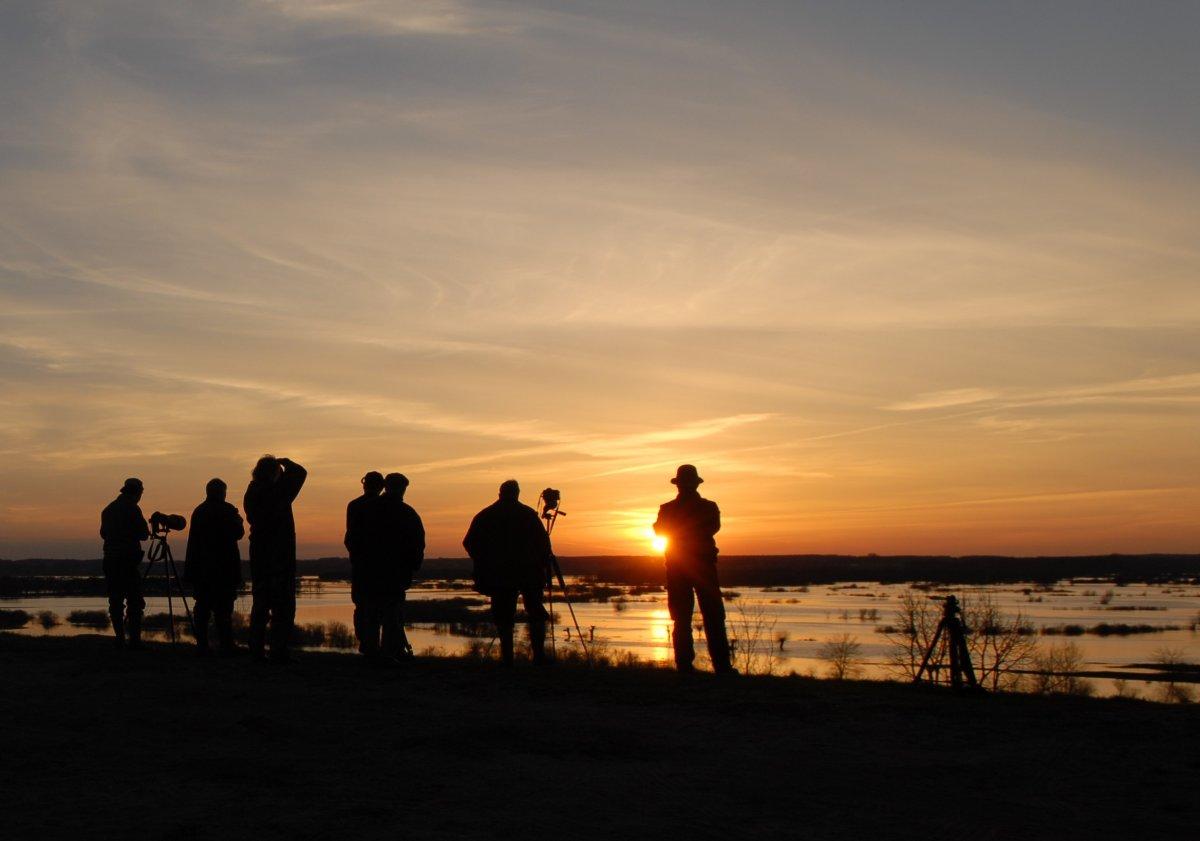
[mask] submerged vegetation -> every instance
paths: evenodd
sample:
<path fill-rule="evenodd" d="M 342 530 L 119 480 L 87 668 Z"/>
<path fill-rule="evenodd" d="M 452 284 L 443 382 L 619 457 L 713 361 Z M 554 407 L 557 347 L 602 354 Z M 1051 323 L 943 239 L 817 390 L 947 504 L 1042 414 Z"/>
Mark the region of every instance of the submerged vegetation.
<path fill-rule="evenodd" d="M 0 609 L 0 630 L 10 630 L 23 628 L 32 618 L 31 614 L 23 610 L 15 609 Z"/>
<path fill-rule="evenodd" d="M 1124 636 L 1181 630 L 1182 626 L 1172 625 L 1158 625 L 1115 623 L 1101 623 L 1091 626 L 1084 626 L 1076 624 L 1049 626 L 1042 627 L 1038 633 L 1048 636 L 1079 636 L 1085 634 L 1103 636 Z"/>

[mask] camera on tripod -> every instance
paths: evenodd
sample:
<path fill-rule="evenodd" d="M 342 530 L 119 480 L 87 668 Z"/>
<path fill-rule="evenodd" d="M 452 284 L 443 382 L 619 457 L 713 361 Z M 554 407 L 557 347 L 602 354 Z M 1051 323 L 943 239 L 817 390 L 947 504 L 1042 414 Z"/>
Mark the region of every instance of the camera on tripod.
<path fill-rule="evenodd" d="M 149 523 L 152 533 L 157 536 L 161 536 L 166 534 L 171 531 L 179 531 L 184 529 L 187 525 L 186 519 L 183 515 L 173 514 L 164 514 L 156 510 L 149 518 Z"/>
<path fill-rule="evenodd" d="M 565 516 L 565 512 L 559 510 L 561 495 L 560 491 L 552 488 L 546 488 L 540 494 L 543 504 L 541 517 L 548 519 L 559 514 Z"/>

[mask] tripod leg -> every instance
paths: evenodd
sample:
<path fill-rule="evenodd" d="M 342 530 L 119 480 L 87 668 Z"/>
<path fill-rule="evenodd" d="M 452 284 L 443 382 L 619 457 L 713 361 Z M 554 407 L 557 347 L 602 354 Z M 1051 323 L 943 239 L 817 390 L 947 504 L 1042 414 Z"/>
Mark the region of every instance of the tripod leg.
<path fill-rule="evenodd" d="M 944 621 L 940 621 L 937 627 L 914 678 L 914 683 L 919 682 L 923 674 L 926 670 L 932 657 L 934 652 L 937 648 L 940 639 L 944 631 Z"/>
<path fill-rule="evenodd" d="M 195 620 L 188 602 L 185 590 L 174 559 L 168 548 L 168 552 L 167 559 L 170 564 L 171 574 L 174 580 L 179 593 L 180 598 L 194 633 L 195 631 Z"/>
<path fill-rule="evenodd" d="M 951 627 L 949 634 L 950 681 L 952 686 L 955 690 L 961 689 L 962 678 L 960 656 L 960 647 L 961 639 L 956 628 Z"/>
<path fill-rule="evenodd" d="M 548 621 L 551 646 L 551 658 L 556 660 L 556 631 L 554 615 L 553 588 L 553 582 L 548 575 L 547 584 Z"/>
<path fill-rule="evenodd" d="M 965 634 L 961 628 L 958 631 L 958 644 L 960 648 L 960 666 L 969 687 L 973 689 L 978 688 L 977 680 L 966 641 Z"/>

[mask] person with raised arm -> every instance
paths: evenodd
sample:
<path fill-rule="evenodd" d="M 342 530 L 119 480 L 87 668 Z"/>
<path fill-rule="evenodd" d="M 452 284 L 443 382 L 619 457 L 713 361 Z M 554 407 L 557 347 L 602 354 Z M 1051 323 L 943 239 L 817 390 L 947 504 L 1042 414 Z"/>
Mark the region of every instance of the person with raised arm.
<path fill-rule="evenodd" d="M 267 627 L 270 623 L 270 658 L 273 662 L 286 663 L 295 614 L 296 536 L 292 505 L 308 476 L 305 468 L 287 458 L 263 455 L 252 470 L 252 479 L 245 493 L 243 508 L 250 526 L 250 555 L 252 586 L 252 605 L 250 621 L 250 650 L 256 660 L 266 660 Z"/>

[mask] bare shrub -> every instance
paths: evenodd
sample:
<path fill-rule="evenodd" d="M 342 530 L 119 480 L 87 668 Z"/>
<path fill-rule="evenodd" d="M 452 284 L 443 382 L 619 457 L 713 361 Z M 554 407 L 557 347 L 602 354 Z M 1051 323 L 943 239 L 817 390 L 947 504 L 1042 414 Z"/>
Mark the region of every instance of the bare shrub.
<path fill-rule="evenodd" d="M 980 684 L 993 691 L 1018 689 L 1023 681 L 1023 671 L 1030 666 L 1038 654 L 1038 643 L 1028 622 L 1020 612 L 1010 616 L 1001 611 L 990 594 L 985 594 L 969 599 L 964 606 L 964 621 L 968 629 L 967 644 Z"/>
<path fill-rule="evenodd" d="M 1167 680 L 1158 684 L 1158 695 L 1160 700 L 1167 703 L 1192 703 L 1195 698 L 1193 687 L 1173 680 L 1175 673 L 1180 667 L 1189 665 L 1182 649 L 1171 647 L 1162 647 L 1154 651 L 1153 660 L 1165 672 L 1169 675 Z"/>
<path fill-rule="evenodd" d="M 896 616 L 896 624 L 885 628 L 881 631 L 890 644 L 888 659 L 891 669 L 902 677 L 915 678 L 925 653 L 929 649 L 942 613 L 940 606 L 917 592 L 910 591 L 903 594 Z"/>
<path fill-rule="evenodd" d="M 735 602 L 735 610 L 729 623 L 731 628 L 730 638 L 732 659 L 735 666 L 743 674 L 774 674 L 778 665 L 778 654 L 775 643 L 775 629 L 777 617 L 767 613 L 766 606 L 760 603 L 750 603 L 740 600 Z"/>
<path fill-rule="evenodd" d="M 861 645 L 856 638 L 848 634 L 843 634 L 825 642 L 819 650 L 817 656 L 828 663 L 830 677 L 839 680 L 856 677 L 862 670 L 857 661 L 861 653 Z"/>
<path fill-rule="evenodd" d="M 291 630 L 291 641 L 293 645 L 308 647 L 322 647 L 325 642 L 325 629 L 323 623 L 308 623 L 302 624 L 296 623 Z"/>
<path fill-rule="evenodd" d="M 48 632 L 55 627 L 61 624 L 61 621 L 56 613 L 48 610 L 43 610 L 36 615 L 36 621 L 42 627 L 44 631 Z"/>
<path fill-rule="evenodd" d="M 328 647 L 343 649 L 348 649 L 356 647 L 357 643 L 354 635 L 350 627 L 344 623 L 336 622 L 330 622 L 325 625 L 325 640 Z"/>
<path fill-rule="evenodd" d="M 1048 650 L 1037 655 L 1033 664 L 1037 672 L 1033 678 L 1033 691 L 1044 694 L 1061 694 L 1081 696 L 1090 696 L 1095 693 L 1093 683 L 1075 674 L 1083 669 L 1084 662 L 1081 649 L 1073 641 L 1060 644 L 1051 645 Z"/>
<path fill-rule="evenodd" d="M 1140 697 L 1140 692 L 1138 688 L 1131 685 L 1126 679 L 1117 679 L 1113 681 L 1115 693 L 1115 697 L 1127 699 L 1136 699 Z"/>

